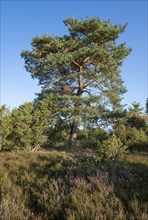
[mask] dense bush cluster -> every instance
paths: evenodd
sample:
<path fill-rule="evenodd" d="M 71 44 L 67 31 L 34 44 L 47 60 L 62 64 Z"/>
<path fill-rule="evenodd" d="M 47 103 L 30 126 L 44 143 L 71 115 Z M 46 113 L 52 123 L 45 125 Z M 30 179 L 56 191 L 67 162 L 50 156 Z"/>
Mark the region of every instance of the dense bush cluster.
<path fill-rule="evenodd" d="M 50 123 L 51 123 L 52 110 L 51 109 L 49 100 L 45 100 L 41 102 L 34 102 L 26 103 L 16 108 L 11 111 L 5 106 L 0 107 L 0 123 L 1 127 L 0 131 L 1 143 L 1 150 L 29 150 L 36 149 L 44 145 L 44 144 L 47 140 L 47 136 L 46 133 Z"/>
<path fill-rule="evenodd" d="M 140 129 L 135 128 L 137 127 L 132 127 L 126 128 L 125 125 L 122 125 L 117 128 L 116 128 L 114 132 L 119 139 L 120 137 L 120 139 L 124 146 L 127 146 L 128 149 L 142 150 L 142 148 L 148 144 L 148 137 L 145 129 L 140 128 Z"/>
<path fill-rule="evenodd" d="M 17 108 L 10 111 L 5 105 L 0 108 L 0 125 L 1 123 L 0 135 L 1 139 L 0 148 L 1 151 L 5 150 L 22 150 L 29 151 L 52 146 L 58 147 L 62 146 L 66 147 L 68 144 L 70 133 L 70 123 L 58 115 L 58 106 L 57 108 L 55 97 L 51 97 L 42 100 L 42 101 L 26 103 Z M 100 127 L 101 128 L 96 127 L 82 128 L 78 130 L 77 139 L 77 144 L 79 148 L 90 148 L 99 152 L 100 157 L 108 159 L 112 159 L 116 157 L 126 150 L 147 150 L 148 140 L 148 126 L 142 118 L 139 125 L 139 116 L 136 122 L 136 116 L 134 116 L 134 123 L 130 123 L 133 119 L 133 114 L 130 114 L 124 119 L 124 123 L 116 124 L 113 125 L 111 130 L 106 128 Z"/>
<path fill-rule="evenodd" d="M 82 220 L 117 219 L 145 220 L 148 218 L 146 205 L 147 193 L 146 189 L 147 171 L 146 153 L 140 155 L 140 151 L 147 151 L 148 141 L 148 127 L 146 123 L 142 126 L 135 126 L 129 119 L 134 116 L 129 114 L 124 120 L 118 120 L 109 129 L 101 127 L 92 126 L 85 126 L 78 130 L 77 145 L 74 151 L 69 151 L 68 144 L 70 128 L 68 122 L 59 117 L 55 98 L 45 99 L 40 101 L 23 104 L 19 107 L 10 111 L 4 106 L 1 107 L 0 112 L 1 116 L 0 121 L 2 130 L 0 130 L 1 140 L 0 167 L 0 220 L 16 220 L 20 219 L 25 220 L 59 220 L 73 220 L 78 219 Z M 37 152 L 34 150 L 52 149 L 65 150 L 58 153 L 54 152 L 42 151 Z M 139 151 L 136 156 L 135 152 Z"/>

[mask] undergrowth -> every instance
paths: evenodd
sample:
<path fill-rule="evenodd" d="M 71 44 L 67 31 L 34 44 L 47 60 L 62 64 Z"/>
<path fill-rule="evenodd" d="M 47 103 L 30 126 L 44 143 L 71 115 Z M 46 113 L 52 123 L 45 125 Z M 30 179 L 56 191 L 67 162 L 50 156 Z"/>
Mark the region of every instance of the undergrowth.
<path fill-rule="evenodd" d="M 96 161 L 93 155 L 80 155 L 72 153 L 56 152 L 13 153 L 0 153 L 0 219 L 3 220 L 51 220 L 60 220 L 64 219 L 71 220 L 102 220 L 106 219 L 111 220 L 118 220 L 131 219 L 144 220 L 148 219 L 147 210 L 147 201 L 148 195 L 146 183 L 148 175 L 147 160 L 147 154 L 138 153 L 136 154 L 129 154 L 123 159 L 112 161 L 104 161 L 103 163 Z"/>

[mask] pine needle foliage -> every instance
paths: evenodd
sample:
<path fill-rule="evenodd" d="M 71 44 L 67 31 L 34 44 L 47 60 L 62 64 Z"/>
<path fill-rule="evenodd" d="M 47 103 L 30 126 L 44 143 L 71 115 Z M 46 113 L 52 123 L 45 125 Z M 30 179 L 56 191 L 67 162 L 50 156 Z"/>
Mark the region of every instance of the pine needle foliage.
<path fill-rule="evenodd" d="M 120 107 L 121 96 L 126 90 L 120 75 L 120 67 L 122 64 L 125 57 L 130 54 L 131 49 L 126 47 L 126 43 L 116 44 L 120 34 L 124 32 L 126 25 L 113 25 L 109 20 L 105 21 L 101 21 L 98 17 L 88 18 L 84 20 L 79 20 L 73 17 L 64 20 L 64 24 L 68 27 L 69 35 L 59 36 L 38 36 L 32 39 L 32 51 L 25 50 L 21 54 L 25 61 L 25 67 L 27 71 L 31 73 L 32 77 L 38 79 L 42 89 L 40 96 L 41 97 L 49 96 L 52 92 L 62 99 L 66 99 L 65 103 L 69 102 L 65 108 L 65 112 L 67 109 L 71 109 L 71 130 L 70 135 L 72 143 L 75 144 L 76 140 L 77 129 L 80 124 L 80 117 L 90 118 L 100 114 L 100 106 L 102 106 L 101 110 L 104 111 L 105 107 L 107 106 L 114 109 Z"/>

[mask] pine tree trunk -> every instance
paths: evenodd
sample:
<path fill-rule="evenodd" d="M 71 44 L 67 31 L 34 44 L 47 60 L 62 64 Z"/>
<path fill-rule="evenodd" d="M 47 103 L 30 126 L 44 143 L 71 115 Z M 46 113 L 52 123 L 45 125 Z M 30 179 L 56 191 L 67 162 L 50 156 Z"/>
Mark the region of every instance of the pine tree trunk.
<path fill-rule="evenodd" d="M 77 141 L 77 137 L 78 123 L 77 118 L 78 120 L 79 113 L 75 112 L 74 115 L 73 123 L 72 124 L 70 134 L 70 146 L 71 150 L 74 150 L 76 147 Z M 83 91 L 82 75 L 81 74 L 78 76 L 78 82 L 79 88 L 78 86 L 77 96 L 81 97 L 80 96 L 82 95 Z M 76 101 L 75 104 L 75 108 L 79 107 L 79 102 Z M 80 69 L 80 73 L 82 72 L 82 66 L 81 66 L 77 64 L 78 65 Z"/>
<path fill-rule="evenodd" d="M 74 120 L 73 123 L 71 127 L 70 136 L 70 146 L 71 150 L 74 150 L 76 146 L 77 142 L 77 124 Z"/>

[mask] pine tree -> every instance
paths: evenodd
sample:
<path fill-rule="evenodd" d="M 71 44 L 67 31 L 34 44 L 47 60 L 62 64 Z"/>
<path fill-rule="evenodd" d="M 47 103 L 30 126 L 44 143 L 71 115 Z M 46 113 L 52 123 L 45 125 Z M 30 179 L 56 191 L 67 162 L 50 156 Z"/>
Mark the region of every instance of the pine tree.
<path fill-rule="evenodd" d="M 25 50 L 20 54 L 24 58 L 26 70 L 31 73 L 32 77 L 38 79 L 42 89 L 40 97 L 44 97 L 48 96 L 52 93 L 56 94 L 59 98 L 59 102 L 61 107 L 61 116 L 66 114 L 68 119 L 70 122 L 70 136 L 71 146 L 76 146 L 77 130 L 82 118 L 89 119 L 102 114 L 107 106 L 107 108 L 117 109 L 120 106 L 121 96 L 126 90 L 120 75 L 120 67 L 122 64 L 125 57 L 130 54 L 131 49 L 126 47 L 126 43 L 118 44 L 116 42 L 120 33 L 124 32 L 126 25 L 114 25 L 109 21 L 102 21 L 96 17 L 89 19 L 81 20 L 71 17 L 64 21 L 64 24 L 68 27 L 69 35 L 64 35 L 63 37 L 47 36 L 35 37 L 32 41 L 32 51 Z"/>
<path fill-rule="evenodd" d="M 47 134 L 49 127 L 50 126 L 54 126 L 54 125 L 56 122 L 56 116 L 55 114 L 57 113 L 56 104 L 56 98 L 54 97 L 47 97 L 41 101 L 35 102 L 33 106 L 32 117 L 31 132 L 32 130 L 32 150 L 35 150 L 39 148 L 44 146 L 44 145 L 47 141 L 48 137 Z"/>
<path fill-rule="evenodd" d="M 17 108 L 13 109 L 12 114 L 11 112 L 12 118 L 12 122 L 13 128 L 10 137 L 13 143 L 13 147 L 14 149 L 25 150 L 30 150 L 32 145 L 32 132 L 31 127 L 32 121 L 32 117 L 33 103 L 31 102 L 27 102 L 29 103 L 25 103 Z"/>
<path fill-rule="evenodd" d="M 145 116 L 142 113 L 144 108 L 140 106 L 142 105 L 141 104 L 136 102 L 133 102 L 131 108 L 130 106 L 127 112 L 127 118 L 126 123 L 125 123 L 127 127 L 136 127 L 137 129 L 144 128 L 145 128 L 146 124 L 145 120 Z"/>
<path fill-rule="evenodd" d="M 30 151 L 39 149 L 41 147 L 46 143 L 47 139 L 47 134 L 46 134 L 50 124 L 52 124 L 53 120 L 53 115 L 51 115 L 51 104 L 53 108 L 53 99 L 46 98 L 44 100 L 36 102 L 31 102 L 25 103 L 17 108 L 13 109 L 12 114 L 11 112 L 12 123 L 12 127 L 10 135 L 10 139 L 13 144 L 13 148 L 21 150 L 26 150 Z"/>
<path fill-rule="evenodd" d="M 134 102 L 132 103 L 132 107 L 129 108 L 130 115 L 131 114 L 133 114 L 140 113 L 138 114 L 142 113 L 143 109 L 143 107 L 141 107 L 141 104 L 136 102 Z"/>
<path fill-rule="evenodd" d="M 0 150 L 7 150 L 11 148 L 11 139 L 10 141 L 9 137 L 12 131 L 12 119 L 10 111 L 6 106 L 7 105 L 2 105 L 0 108 Z"/>
<path fill-rule="evenodd" d="M 147 97 L 146 104 L 146 113 L 148 116 L 148 99 Z"/>

